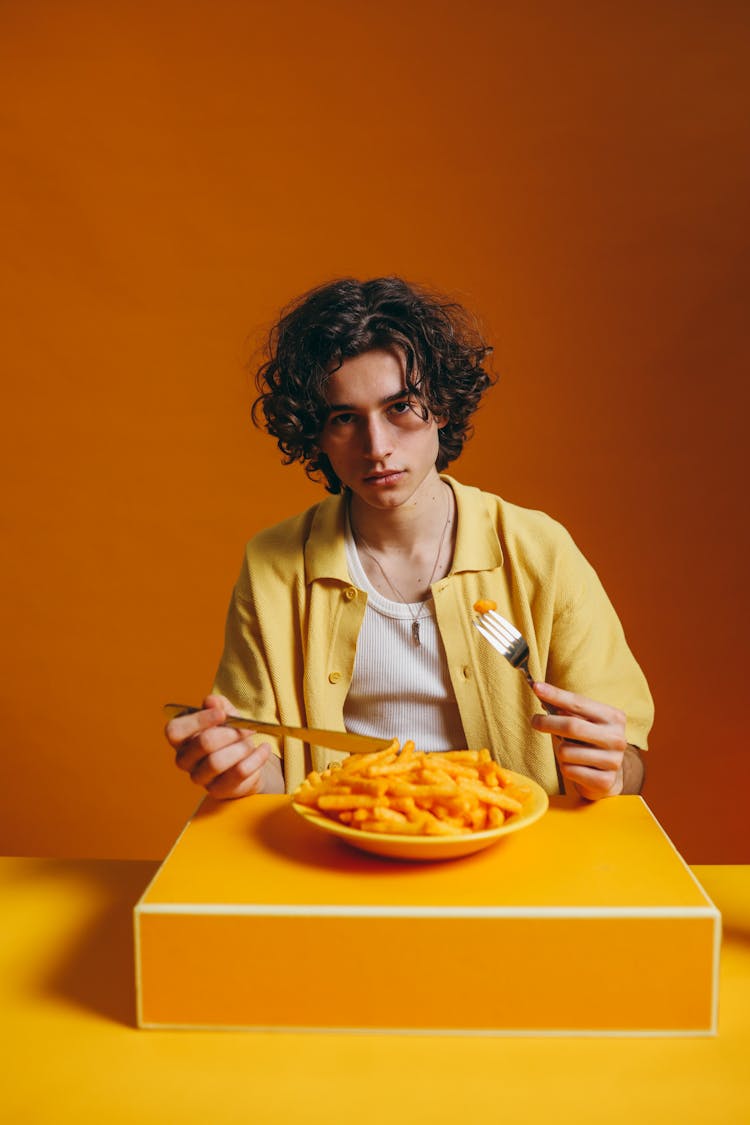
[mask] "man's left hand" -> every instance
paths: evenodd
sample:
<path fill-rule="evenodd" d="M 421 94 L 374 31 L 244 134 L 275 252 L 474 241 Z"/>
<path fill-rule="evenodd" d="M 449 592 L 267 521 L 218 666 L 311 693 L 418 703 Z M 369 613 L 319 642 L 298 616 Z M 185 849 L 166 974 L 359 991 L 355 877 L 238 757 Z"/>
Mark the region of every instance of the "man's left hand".
<path fill-rule="evenodd" d="M 627 743 L 625 728 L 626 715 L 618 709 L 542 682 L 536 682 L 533 689 L 540 701 L 555 707 L 556 714 L 534 714 L 531 721 L 534 729 L 552 734 L 555 740 L 555 752 L 563 778 L 588 800 L 595 800 L 624 793 L 639 793 L 642 785 L 644 770 L 639 751 Z"/>

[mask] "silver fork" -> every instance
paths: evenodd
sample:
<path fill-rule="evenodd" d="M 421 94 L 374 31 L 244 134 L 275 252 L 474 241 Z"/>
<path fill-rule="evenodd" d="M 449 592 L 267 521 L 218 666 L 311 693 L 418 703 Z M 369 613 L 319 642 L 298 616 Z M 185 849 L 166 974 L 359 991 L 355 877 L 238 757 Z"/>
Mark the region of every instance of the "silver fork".
<path fill-rule="evenodd" d="M 483 637 L 514 667 L 521 671 L 529 685 L 533 687 L 534 680 L 529 671 L 528 663 L 529 657 L 529 647 L 523 635 L 506 619 L 495 610 L 487 610 L 478 618 L 473 618 L 473 623 Z M 557 714 L 556 710 L 553 706 L 537 700 L 549 714 Z"/>
<path fill-rule="evenodd" d="M 528 667 L 529 651 L 528 644 L 522 634 L 506 619 L 494 609 L 481 614 L 480 618 L 473 618 L 473 624 L 492 647 L 508 660 L 511 665 L 521 671 L 531 688 L 534 682 Z M 555 754 L 555 765 L 560 793 L 565 794 L 566 790 L 565 783 Z M 556 715 L 559 711 L 552 705 L 538 699 L 534 693 L 535 699 L 549 715 Z"/>

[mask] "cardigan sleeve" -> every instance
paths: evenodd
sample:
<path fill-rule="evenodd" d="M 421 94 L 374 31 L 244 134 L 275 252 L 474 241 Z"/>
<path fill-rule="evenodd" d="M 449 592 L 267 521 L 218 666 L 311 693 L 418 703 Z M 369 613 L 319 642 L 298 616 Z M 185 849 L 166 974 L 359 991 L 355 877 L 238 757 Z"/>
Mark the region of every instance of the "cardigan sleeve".
<path fill-rule="evenodd" d="M 213 686 L 214 691 L 227 697 L 237 710 L 263 722 L 278 723 L 279 719 L 275 692 L 255 607 L 246 558 L 231 597 L 226 619 L 223 651 Z M 268 742 L 277 754 L 281 753 L 277 742 L 268 736 L 258 736 L 258 741 Z"/>
<path fill-rule="evenodd" d="M 556 576 L 558 580 L 546 676 L 552 684 L 621 709 L 626 715 L 626 734 L 629 743 L 643 750 L 648 749 L 648 736 L 654 719 L 654 706 L 646 678 L 628 646 L 621 622 L 596 572 L 566 532 L 558 548 L 561 553 Z"/>

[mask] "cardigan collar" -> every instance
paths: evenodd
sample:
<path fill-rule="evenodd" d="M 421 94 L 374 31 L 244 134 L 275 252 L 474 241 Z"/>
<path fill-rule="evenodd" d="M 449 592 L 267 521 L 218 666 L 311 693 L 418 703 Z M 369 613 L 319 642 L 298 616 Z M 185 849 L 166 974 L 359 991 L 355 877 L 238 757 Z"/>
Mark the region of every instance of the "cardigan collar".
<path fill-rule="evenodd" d="M 503 554 L 498 535 L 481 491 L 477 487 L 463 485 L 448 475 L 441 473 L 441 478 L 451 487 L 455 495 L 457 511 L 457 534 L 451 573 L 490 570 L 503 565 Z M 305 547 L 305 570 L 307 583 L 323 579 L 335 580 L 351 585 L 345 551 L 345 523 L 347 516 L 347 498 L 344 493 L 326 498 L 316 506 Z"/>

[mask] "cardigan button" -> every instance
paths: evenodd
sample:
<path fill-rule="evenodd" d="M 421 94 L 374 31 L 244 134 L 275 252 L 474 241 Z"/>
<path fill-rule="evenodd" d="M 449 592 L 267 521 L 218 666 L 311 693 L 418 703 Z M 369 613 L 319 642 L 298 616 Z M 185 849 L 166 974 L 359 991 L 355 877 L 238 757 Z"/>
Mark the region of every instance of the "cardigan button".
<path fill-rule="evenodd" d="M 357 590 L 353 587 L 349 587 L 345 589 L 344 594 L 345 599 L 349 601 L 356 599 L 357 595 Z"/>
<path fill-rule="evenodd" d="M 334 684 L 338 683 L 341 678 L 341 672 L 337 671 L 329 673 L 328 679 L 329 683 Z"/>
<path fill-rule="evenodd" d="M 461 671 L 463 678 L 467 680 L 471 678 L 472 674 L 472 668 L 468 665 L 463 665 Z"/>

